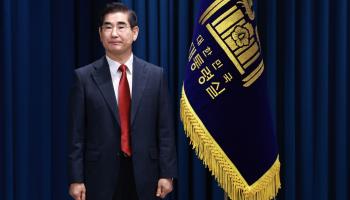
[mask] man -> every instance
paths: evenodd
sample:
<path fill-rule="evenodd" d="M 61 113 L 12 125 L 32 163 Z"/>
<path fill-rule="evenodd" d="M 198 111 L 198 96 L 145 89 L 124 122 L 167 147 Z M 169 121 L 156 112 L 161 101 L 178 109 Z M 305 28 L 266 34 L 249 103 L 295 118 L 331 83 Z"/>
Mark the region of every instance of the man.
<path fill-rule="evenodd" d="M 105 49 L 106 56 L 88 65 L 75 70 L 75 82 L 71 91 L 70 106 L 69 145 L 69 180 L 70 184 L 69 193 L 76 200 L 147 200 L 163 198 L 172 190 L 173 179 L 177 174 L 177 166 L 174 131 L 171 108 L 169 101 L 166 81 L 162 69 L 138 58 L 132 53 L 132 44 L 137 38 L 139 30 L 135 13 L 122 4 L 118 3 L 111 3 L 106 6 L 101 15 L 99 30 L 100 39 Z"/>

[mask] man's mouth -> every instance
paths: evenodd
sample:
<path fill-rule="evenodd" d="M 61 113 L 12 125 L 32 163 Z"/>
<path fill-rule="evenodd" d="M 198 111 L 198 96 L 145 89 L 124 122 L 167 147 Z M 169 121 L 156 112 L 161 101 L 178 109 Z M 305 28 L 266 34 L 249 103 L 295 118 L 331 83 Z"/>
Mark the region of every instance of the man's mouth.
<path fill-rule="evenodd" d="M 114 45 L 119 45 L 123 43 L 121 42 L 109 42 L 109 44 Z"/>

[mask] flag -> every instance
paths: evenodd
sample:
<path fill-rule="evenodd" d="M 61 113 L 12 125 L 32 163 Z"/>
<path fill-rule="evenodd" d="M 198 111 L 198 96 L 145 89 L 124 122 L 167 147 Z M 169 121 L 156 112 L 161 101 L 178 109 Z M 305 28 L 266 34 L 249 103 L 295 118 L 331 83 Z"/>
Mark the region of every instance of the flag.
<path fill-rule="evenodd" d="M 280 167 L 279 156 L 275 132 L 267 95 L 266 72 L 263 59 L 252 0 L 200 0 L 199 13 L 195 22 L 194 32 L 189 49 L 186 73 L 183 85 L 180 106 L 180 113 L 186 134 L 189 138 L 191 144 L 197 155 L 210 171 L 229 198 L 233 200 L 266 200 L 274 198 L 281 187 L 280 178 Z"/>

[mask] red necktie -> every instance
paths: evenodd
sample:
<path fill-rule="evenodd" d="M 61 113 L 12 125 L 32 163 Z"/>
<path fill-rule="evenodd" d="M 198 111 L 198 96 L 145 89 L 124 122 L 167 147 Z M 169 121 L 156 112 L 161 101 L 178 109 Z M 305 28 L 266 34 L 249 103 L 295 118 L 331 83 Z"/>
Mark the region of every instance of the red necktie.
<path fill-rule="evenodd" d="M 119 68 L 119 69 L 122 73 L 119 84 L 118 91 L 118 104 L 120 120 L 121 130 L 121 149 L 126 155 L 131 156 L 130 134 L 130 110 L 131 106 L 130 105 L 131 101 L 129 85 L 128 83 L 126 71 L 126 65 L 122 64 Z"/>

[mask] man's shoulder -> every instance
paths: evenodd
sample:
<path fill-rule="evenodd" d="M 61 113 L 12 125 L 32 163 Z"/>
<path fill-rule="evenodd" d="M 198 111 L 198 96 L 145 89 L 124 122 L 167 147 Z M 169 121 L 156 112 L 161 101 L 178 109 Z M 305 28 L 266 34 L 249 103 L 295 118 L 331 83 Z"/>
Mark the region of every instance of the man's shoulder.
<path fill-rule="evenodd" d="M 101 57 L 100 59 L 93 61 L 93 62 L 83 66 L 81 66 L 76 69 L 75 70 L 76 73 L 82 75 L 86 74 L 90 74 L 94 71 L 99 67 L 103 66 L 105 57 Z"/>
<path fill-rule="evenodd" d="M 163 68 L 154 64 L 144 60 L 138 57 L 134 56 L 134 64 L 135 64 L 141 67 L 146 67 L 147 69 L 148 70 L 156 72 L 162 72 L 163 70 Z"/>

